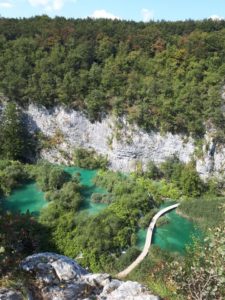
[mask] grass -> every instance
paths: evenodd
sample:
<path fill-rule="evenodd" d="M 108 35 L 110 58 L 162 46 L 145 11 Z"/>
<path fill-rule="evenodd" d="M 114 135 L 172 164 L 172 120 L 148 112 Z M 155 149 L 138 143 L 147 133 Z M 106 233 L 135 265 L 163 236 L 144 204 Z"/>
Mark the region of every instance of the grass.
<path fill-rule="evenodd" d="M 224 220 L 225 214 L 225 198 L 219 197 L 210 197 L 206 198 L 201 198 L 182 201 L 180 207 L 179 205 L 179 210 L 180 212 L 191 220 L 197 223 L 200 228 L 204 231 L 208 229 L 209 228 L 213 228 L 215 227 Z"/>

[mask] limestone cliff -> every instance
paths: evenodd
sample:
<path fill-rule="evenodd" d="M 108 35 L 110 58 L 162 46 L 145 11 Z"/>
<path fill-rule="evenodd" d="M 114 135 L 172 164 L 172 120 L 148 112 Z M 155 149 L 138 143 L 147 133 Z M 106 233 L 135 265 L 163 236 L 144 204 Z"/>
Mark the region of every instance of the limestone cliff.
<path fill-rule="evenodd" d="M 112 116 L 107 116 L 100 122 L 91 123 L 82 113 L 72 110 L 67 110 L 61 107 L 57 107 L 51 110 L 41 107 L 30 105 L 26 111 L 31 132 L 39 130 L 45 135 L 55 141 L 51 148 L 43 149 L 41 153 L 42 158 L 49 160 L 50 162 L 68 164 L 70 161 L 73 149 L 77 147 L 93 148 L 100 154 L 106 155 L 110 162 L 110 167 L 114 170 L 119 170 L 125 172 L 133 171 L 140 162 L 144 169 L 149 160 L 154 161 L 157 165 L 170 156 L 177 155 L 181 161 L 188 163 L 192 158 L 196 159 L 196 166 L 197 170 L 203 178 L 207 178 L 213 175 L 217 176 L 224 171 L 225 159 L 225 146 L 219 146 L 214 143 L 213 138 L 213 132 L 209 130 L 205 136 L 204 142 L 202 148 L 200 149 L 201 155 L 196 157 L 196 151 L 195 142 L 192 138 L 180 135 L 168 133 L 163 135 L 158 132 L 152 132 L 148 133 L 134 125 L 129 124 L 125 118 L 116 118 Z"/>

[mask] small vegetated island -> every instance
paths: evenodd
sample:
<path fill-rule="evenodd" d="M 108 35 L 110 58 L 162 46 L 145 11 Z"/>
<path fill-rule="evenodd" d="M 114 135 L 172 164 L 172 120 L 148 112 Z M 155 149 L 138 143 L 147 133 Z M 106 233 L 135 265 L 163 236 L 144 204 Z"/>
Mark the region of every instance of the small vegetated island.
<path fill-rule="evenodd" d="M 136 170 L 128 174 L 111 170 L 107 157 L 81 145 L 63 152 L 65 159 L 69 156 L 70 166 L 59 165 L 41 159 L 43 149 L 51 147 L 62 139 L 62 133 L 58 131 L 52 140 L 45 136 L 30 123 L 25 112 L 28 104 L 43 105 L 50 110 L 58 105 L 81 112 L 92 122 L 101 122 L 108 113 L 118 118 L 126 117 L 128 122 L 146 131 L 169 132 L 194 138 L 199 150 L 206 130 L 210 128 L 215 142 L 219 145 L 224 142 L 224 100 L 221 94 L 223 90 L 225 70 L 225 21 L 151 22 L 147 24 L 123 21 L 97 20 L 68 20 L 58 17 L 53 19 L 44 16 L 28 19 L 0 19 L 0 179 L 0 286 L 15 286 L 19 289 L 23 280 L 18 267 L 21 260 L 28 255 L 42 251 L 53 251 L 74 258 L 84 267 L 94 272 L 107 272 L 114 275 L 126 268 L 139 254 L 145 238 L 145 230 L 159 209 L 173 203 L 180 203 L 179 209 L 159 219 L 155 233 L 155 241 L 143 262 L 128 277 L 143 283 L 153 291 L 166 299 L 222 299 L 224 295 L 224 240 L 224 174 L 203 180 L 196 170 L 195 157 L 202 153 L 195 153 L 192 160 L 185 164 L 174 155 L 156 164 L 151 160 L 144 169 L 141 163 L 136 165 Z M 179 245 L 174 247 L 174 236 L 168 236 L 169 228 L 175 235 Z M 119 129 L 115 134 L 120 140 Z"/>

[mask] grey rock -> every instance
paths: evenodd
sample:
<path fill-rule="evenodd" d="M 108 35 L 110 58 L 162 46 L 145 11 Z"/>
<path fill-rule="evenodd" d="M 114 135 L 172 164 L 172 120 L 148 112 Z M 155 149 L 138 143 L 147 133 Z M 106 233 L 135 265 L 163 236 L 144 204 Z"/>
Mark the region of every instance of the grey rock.
<path fill-rule="evenodd" d="M 67 257 L 53 253 L 39 253 L 28 257 L 22 261 L 21 266 L 22 269 L 33 274 L 36 278 L 35 287 L 31 292 L 33 299 L 39 299 L 39 298 L 47 300 L 85 300 L 97 299 L 102 300 L 132 300 L 130 299 L 139 300 L 158 300 L 159 298 L 149 293 L 145 288 L 145 287 L 136 282 L 129 281 L 125 282 L 116 279 L 112 279 L 110 275 L 105 273 L 103 274 L 94 274 L 88 273 L 73 260 Z M 11 299 L 14 300 L 21 300 L 19 299 Z"/>
<path fill-rule="evenodd" d="M 91 123 L 82 113 L 72 110 L 66 110 L 62 107 L 57 107 L 50 111 L 43 107 L 38 107 L 31 104 L 27 111 L 29 127 L 31 131 L 40 130 L 48 137 L 53 137 L 58 130 L 64 135 L 63 141 L 53 149 L 46 149 L 42 151 L 42 158 L 43 158 L 55 163 L 70 163 L 69 158 L 65 159 L 62 155 L 64 150 L 70 158 L 74 147 L 92 148 L 100 154 L 106 155 L 110 162 L 112 169 L 127 172 L 135 170 L 137 164 L 140 160 L 145 168 L 148 161 L 151 160 L 157 163 L 161 163 L 168 157 L 175 154 L 185 163 L 190 161 L 194 151 L 194 141 L 190 138 L 184 136 L 168 133 L 164 135 L 154 132 L 147 133 L 136 126 L 128 123 L 125 118 L 115 118 L 112 116 L 107 116 L 100 122 Z M 118 131 L 120 138 L 118 140 L 115 135 Z M 118 123 L 120 129 L 118 130 Z"/>
<path fill-rule="evenodd" d="M 41 153 L 41 157 L 53 163 L 68 164 L 72 163 L 72 153 L 75 147 L 83 147 L 87 149 L 93 149 L 98 153 L 107 156 L 109 160 L 111 169 L 126 172 L 134 171 L 140 162 L 145 170 L 149 160 L 159 164 L 166 160 L 169 157 L 176 155 L 182 162 L 186 163 L 190 162 L 193 158 L 196 159 L 196 168 L 202 178 L 206 180 L 213 176 L 219 176 L 224 172 L 225 156 L 225 145 L 218 146 L 214 145 L 213 153 L 208 151 L 206 145 L 211 144 L 210 140 L 215 130 L 207 124 L 203 148 L 203 157 L 200 158 L 195 156 L 195 143 L 192 138 L 182 135 L 167 133 L 163 135 L 158 132 L 145 132 L 136 125 L 130 125 L 125 118 L 116 118 L 112 116 L 107 116 L 100 122 L 91 123 L 83 113 L 72 110 L 66 110 L 62 107 L 56 107 L 55 109 L 49 110 L 43 107 L 38 107 L 31 104 L 26 112 L 29 126 L 32 132 L 39 130 L 49 137 L 53 137 L 59 130 L 63 136 L 63 141 L 51 149 L 43 149 Z"/>
<path fill-rule="evenodd" d="M 206 148 L 210 144 L 209 140 L 217 133 L 211 123 L 205 124 L 206 132 L 202 149 L 203 153 L 202 157 L 196 157 L 195 152 L 196 148 L 194 139 L 183 135 L 174 134 L 170 133 L 162 134 L 158 132 L 146 132 L 141 129 L 137 125 L 129 124 L 125 117 L 119 118 L 112 116 L 107 116 L 100 122 L 91 123 L 84 114 L 80 112 L 59 107 L 49 110 L 44 107 L 36 106 L 32 104 L 24 112 L 30 132 L 40 131 L 49 138 L 54 137 L 59 131 L 63 138 L 58 144 L 53 146 L 49 149 L 42 149 L 41 154 L 41 158 L 53 163 L 68 165 L 72 162 L 72 154 L 74 149 L 78 147 L 83 147 L 87 149 L 93 149 L 98 153 L 107 156 L 112 170 L 127 172 L 134 171 L 139 163 L 141 163 L 145 171 L 148 161 L 152 161 L 159 165 L 169 157 L 176 155 L 182 162 L 186 163 L 190 162 L 193 158 L 196 160 L 196 169 L 204 180 L 214 176 L 221 178 L 225 175 L 225 144 L 215 145 L 213 152 L 209 152 Z M 225 87 L 222 88 L 221 95 L 222 99 L 225 100 Z M 0 105 L 0 114 L 4 108 L 4 104 Z"/>
<path fill-rule="evenodd" d="M 82 275 L 88 273 L 76 263 L 67 258 L 63 257 L 59 259 L 58 259 L 52 263 L 51 264 L 55 271 L 58 277 L 61 281 L 68 281 L 81 276 Z"/>
<path fill-rule="evenodd" d="M 23 298 L 21 293 L 16 291 L 12 289 L 2 288 L 0 288 L 0 300 L 22 300 Z"/>
<path fill-rule="evenodd" d="M 83 276 L 82 277 L 82 281 L 83 281 L 92 286 L 100 286 L 104 287 L 106 285 L 110 283 L 111 277 L 109 274 L 88 274 Z"/>
<path fill-rule="evenodd" d="M 106 295 L 111 293 L 115 290 L 119 288 L 119 286 L 123 283 L 119 280 L 115 280 L 117 279 L 113 280 L 104 286 L 103 290 L 101 296 L 102 294 L 102 298 L 105 294 L 106 297 Z"/>
<path fill-rule="evenodd" d="M 109 300 L 157 300 L 161 299 L 157 296 L 152 295 L 147 292 L 146 288 L 137 282 L 128 281 L 120 284 L 117 288 L 110 292 L 110 289 L 106 290 L 100 295 L 100 299 Z M 116 282 L 115 287 L 117 283 Z M 107 292 L 109 291 L 110 293 Z"/>
<path fill-rule="evenodd" d="M 42 289 L 42 295 L 43 299 L 48 300 L 68 300 L 83 299 L 85 294 L 86 289 L 86 285 L 81 283 L 78 284 L 74 283 L 72 284 L 65 284 L 63 285 L 46 287 Z"/>
<path fill-rule="evenodd" d="M 82 277 L 80 276 L 89 273 L 74 261 L 65 256 L 53 253 L 47 252 L 45 253 L 41 253 L 30 256 L 23 260 L 21 264 L 21 268 L 26 271 L 34 271 L 38 274 L 49 274 L 53 275 L 53 270 L 59 279 L 59 280 L 63 280 L 67 281 L 72 279 Z"/>

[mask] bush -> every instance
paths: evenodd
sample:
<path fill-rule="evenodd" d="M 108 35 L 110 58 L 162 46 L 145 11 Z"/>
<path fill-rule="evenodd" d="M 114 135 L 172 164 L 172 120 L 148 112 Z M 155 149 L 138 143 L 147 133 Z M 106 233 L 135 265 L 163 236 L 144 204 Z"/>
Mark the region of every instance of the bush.
<path fill-rule="evenodd" d="M 140 218 L 139 222 L 139 226 L 142 228 L 147 228 L 149 226 L 150 222 L 153 217 L 157 212 L 159 210 L 155 209 L 153 209 L 144 216 Z"/>
<path fill-rule="evenodd" d="M 197 300 L 202 299 L 223 299 L 225 292 L 225 268 L 224 264 L 225 258 L 225 251 L 224 247 L 225 243 L 224 230 L 224 224 L 222 224 L 213 230 L 205 240 L 204 244 L 195 243 L 195 245 L 188 249 L 188 254 L 185 258 L 184 263 L 175 263 L 174 268 L 172 272 L 174 280 L 178 286 L 178 291 L 189 299 Z"/>
<path fill-rule="evenodd" d="M 149 177 L 148 178 L 156 180 L 156 179 L 160 179 L 162 176 L 163 175 L 159 168 L 153 163 L 155 162 L 149 161 L 147 165 L 147 169 L 145 173 L 145 176 Z"/>
<path fill-rule="evenodd" d="M 40 224 L 29 214 L 10 214 L 6 214 L 0 215 L 0 258 L 1 262 L 0 267 L 0 274 L 2 275 L 13 272 L 18 266 L 21 259 L 36 252 L 50 250 L 52 246 L 50 244 L 49 234 L 49 230 L 44 226 Z"/>
<path fill-rule="evenodd" d="M 91 201 L 94 203 L 99 203 L 110 204 L 112 201 L 112 196 L 109 194 L 103 194 L 97 193 L 93 193 L 91 196 Z"/>
<path fill-rule="evenodd" d="M 64 183 L 68 182 L 71 178 L 71 175 L 64 171 L 61 167 L 53 165 L 47 162 L 42 162 L 30 168 L 31 177 L 32 175 L 34 179 L 35 179 L 38 185 L 44 192 L 49 191 L 58 190 L 62 187 Z"/>
<path fill-rule="evenodd" d="M 15 188 L 29 180 L 29 175 L 24 165 L 23 166 L 20 162 L 14 161 L 4 160 L 0 160 L 0 194 L 7 195 Z"/>
<path fill-rule="evenodd" d="M 73 159 L 74 165 L 78 167 L 90 169 L 106 169 L 108 165 L 108 161 L 107 158 L 102 155 L 98 155 L 94 150 L 89 150 L 82 148 L 76 148 L 74 152 Z"/>
<path fill-rule="evenodd" d="M 198 174 L 193 163 L 192 163 L 187 164 L 181 163 L 177 157 L 173 157 L 168 159 L 166 159 L 168 160 L 160 165 L 161 169 L 166 180 L 171 182 L 175 184 L 182 192 L 184 196 L 193 197 L 199 196 L 205 192 L 206 190 L 207 192 L 207 187 L 201 179 Z"/>
<path fill-rule="evenodd" d="M 202 230 L 206 231 L 208 228 L 212 228 L 216 227 L 219 223 L 223 221 L 225 212 L 224 201 L 225 199 L 221 197 L 222 198 L 210 196 L 209 198 L 204 197 L 200 198 L 193 199 L 189 199 L 185 201 L 182 201 L 180 206 L 179 207 L 179 211 L 185 215 L 190 219 L 198 224 Z"/>
<path fill-rule="evenodd" d="M 115 269 L 117 272 L 121 271 L 130 265 L 138 256 L 141 252 L 140 250 L 139 250 L 135 247 L 130 247 L 127 251 L 118 258 L 115 263 Z"/>
<path fill-rule="evenodd" d="M 181 173 L 179 184 L 181 187 L 184 194 L 185 195 L 189 196 L 194 197 L 200 196 L 206 189 L 205 185 L 201 179 L 200 179 L 199 175 L 195 169 L 192 166 L 188 165 L 184 167 Z"/>
<path fill-rule="evenodd" d="M 67 211 L 71 211 L 76 212 L 79 210 L 82 200 L 82 198 L 80 194 L 80 187 L 76 182 L 72 181 L 65 183 L 61 189 L 56 191 L 50 192 L 48 192 L 47 197 L 49 201 L 54 201 L 57 205 L 58 210 Z"/>

